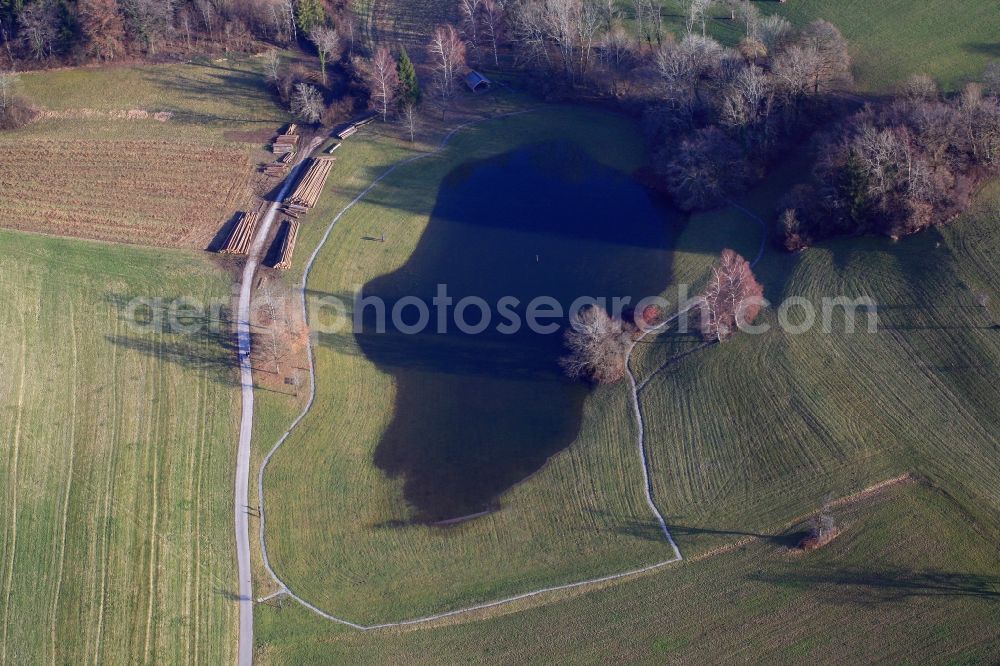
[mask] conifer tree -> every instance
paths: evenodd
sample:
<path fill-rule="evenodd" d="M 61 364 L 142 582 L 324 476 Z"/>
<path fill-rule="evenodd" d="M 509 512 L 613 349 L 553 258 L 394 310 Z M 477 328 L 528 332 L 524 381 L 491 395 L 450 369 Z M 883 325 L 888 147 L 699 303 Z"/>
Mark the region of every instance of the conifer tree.
<path fill-rule="evenodd" d="M 415 68 L 405 49 L 401 48 L 397 63 L 397 70 L 400 83 L 400 102 L 404 105 L 408 104 L 415 105 L 419 103 L 421 98 L 421 93 Z"/>

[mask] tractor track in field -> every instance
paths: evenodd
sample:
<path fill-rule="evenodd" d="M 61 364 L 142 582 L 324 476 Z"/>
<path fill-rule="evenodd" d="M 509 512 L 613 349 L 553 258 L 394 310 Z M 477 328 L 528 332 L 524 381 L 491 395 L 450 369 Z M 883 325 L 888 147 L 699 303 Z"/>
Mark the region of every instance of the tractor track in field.
<path fill-rule="evenodd" d="M 637 425 L 637 446 L 641 464 L 645 499 L 674 553 L 672 558 L 641 567 L 600 577 L 546 587 L 491 601 L 411 619 L 366 625 L 333 615 L 319 608 L 297 594 L 277 575 L 270 562 L 265 535 L 264 475 L 271 459 L 312 408 L 316 396 L 315 359 L 311 341 L 307 342 L 310 370 L 309 398 L 304 408 L 263 459 L 258 476 L 258 497 L 259 537 L 263 566 L 279 589 L 255 601 L 261 603 L 280 596 L 288 596 L 325 619 L 360 631 L 368 631 L 426 624 L 460 615 L 472 613 L 555 592 L 593 586 L 646 573 L 680 561 L 683 557 L 655 503 L 645 442 L 645 426 L 639 394 L 647 382 L 638 382 L 630 367 L 632 352 L 640 341 L 649 333 L 659 331 L 698 304 L 693 303 L 656 326 L 645 331 L 631 344 L 626 357 L 626 373 L 629 380 L 631 401 Z M 434 150 L 405 158 L 388 167 L 334 216 L 307 262 L 298 291 L 304 319 L 309 324 L 305 296 L 308 277 L 317 258 L 334 228 L 347 212 L 360 202 L 381 182 L 398 169 L 413 162 L 442 153 L 457 132 L 472 125 L 531 112 L 532 108 L 462 123 L 450 130 Z M 734 202 L 728 203 L 761 226 L 762 232 L 760 244 L 751 266 L 757 265 L 764 253 L 767 239 L 766 225 L 762 219 L 750 210 Z M 252 420 L 252 379 L 244 384 L 244 412 Z M 242 365 L 249 356 L 250 346 L 249 334 L 238 337 Z M 244 662 L 242 622 L 240 664 L 249 666 L 252 654 Z M 249 288 L 245 314 L 241 297 L 240 319 L 242 323 L 249 310 Z M 241 608 L 248 600 L 242 591 L 243 576 L 241 575 Z M 249 443 L 245 462 L 249 465 Z M 238 520 L 241 507 L 237 498 Z M 246 372 L 250 372 L 249 361 L 246 361 Z M 248 411 L 246 402 L 248 392 L 250 402 Z"/>

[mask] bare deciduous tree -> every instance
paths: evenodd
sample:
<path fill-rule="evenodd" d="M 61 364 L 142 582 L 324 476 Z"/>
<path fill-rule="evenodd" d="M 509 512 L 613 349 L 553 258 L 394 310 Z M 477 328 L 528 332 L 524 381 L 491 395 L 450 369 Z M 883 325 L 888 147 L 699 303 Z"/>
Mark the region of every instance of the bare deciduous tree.
<path fill-rule="evenodd" d="M 0 41 L 3 42 L 7 55 L 12 67 L 16 66 L 16 61 L 11 42 L 11 26 L 9 21 L 5 22 L 1 16 L 0 18 Z"/>
<path fill-rule="evenodd" d="M 14 129 L 23 125 L 30 121 L 35 114 L 34 110 L 26 100 L 16 95 L 16 88 L 19 81 L 18 72 L 12 71 L 0 71 L 0 130 Z"/>
<path fill-rule="evenodd" d="M 471 48 L 474 60 L 477 64 L 481 64 L 480 39 L 482 15 L 482 0 L 459 0 L 458 7 L 461 18 L 461 27 L 467 43 Z"/>
<path fill-rule="evenodd" d="M 317 88 L 311 85 L 301 82 L 296 84 L 290 100 L 292 113 L 298 118 L 306 122 L 312 123 L 318 121 L 322 115 L 324 106 L 322 96 Z"/>
<path fill-rule="evenodd" d="M 386 120 L 391 106 L 398 95 L 399 87 L 399 78 L 395 60 L 387 47 L 381 46 L 376 51 L 371 63 L 369 74 L 369 87 L 372 106 L 381 113 L 383 120 Z"/>
<path fill-rule="evenodd" d="M 586 379 L 602 384 L 612 383 L 621 379 L 624 375 L 628 351 L 631 344 L 631 333 L 620 319 L 611 317 L 604 309 L 591 305 L 582 309 L 573 319 L 570 327 L 565 334 L 565 343 L 571 353 L 560 360 L 560 364 L 568 376 L 575 379 Z"/>
<path fill-rule="evenodd" d="M 548 49 L 547 39 L 545 10 L 542 3 L 529 0 L 512 0 L 508 21 L 513 40 L 516 44 L 515 55 L 517 63 L 524 66 L 551 68 L 552 64 Z"/>
<path fill-rule="evenodd" d="M 116 0 L 80 0 L 78 4 L 80 28 L 86 40 L 86 50 L 88 54 L 103 60 L 112 60 L 123 51 L 124 25 L 120 16 Z"/>
<path fill-rule="evenodd" d="M 316 47 L 320 61 L 322 80 L 325 86 L 327 82 L 326 67 L 328 59 L 337 57 L 340 52 L 340 37 L 335 29 L 324 26 L 315 26 L 309 33 L 309 37 Z"/>
<path fill-rule="evenodd" d="M 20 33 L 31 53 L 33 58 L 40 60 L 52 55 L 54 43 L 57 37 L 58 19 L 55 3 L 48 0 L 44 0 L 24 7 L 19 17 Z"/>
<path fill-rule="evenodd" d="M 663 35 L 662 13 L 659 3 L 652 0 L 632 0 L 634 14 L 636 25 L 636 33 L 640 43 L 644 40 L 651 46 L 654 42 L 658 45 L 662 43 Z"/>
<path fill-rule="evenodd" d="M 295 0 L 279 0 L 281 18 L 286 31 L 290 32 L 293 43 L 298 40 L 297 27 L 297 23 L 295 19 Z"/>
<path fill-rule="evenodd" d="M 437 27 L 427 48 L 433 64 L 435 85 L 444 103 L 453 96 L 455 89 L 455 82 L 461 69 L 465 64 L 465 45 L 454 26 L 447 24 Z"/>
<path fill-rule="evenodd" d="M 714 3 L 714 0 L 689 0 L 688 13 L 685 26 L 688 35 L 692 34 L 696 26 L 700 24 L 702 38 L 706 36 L 706 24 L 708 12 L 711 7 Z"/>
<path fill-rule="evenodd" d="M 763 289 L 754 276 L 749 262 L 731 249 L 724 249 L 717 265 L 713 269 L 711 281 L 703 294 L 701 327 L 703 336 L 710 341 L 724 341 L 736 333 L 740 328 L 753 323 L 760 310 L 763 300 Z"/>
<path fill-rule="evenodd" d="M 518 45 L 517 55 L 520 62 L 530 65 L 541 66 L 550 71 L 561 71 L 567 80 L 574 82 L 578 75 L 587 73 L 593 61 L 594 50 L 602 27 L 606 21 L 606 9 L 601 0 L 515 0 L 511 5 L 510 20 L 513 36 Z"/>
<path fill-rule="evenodd" d="M 938 88 L 934 79 L 927 75 L 918 73 L 911 75 L 903 85 L 902 90 L 903 95 L 911 101 L 937 99 L 938 95 Z"/>
<path fill-rule="evenodd" d="M 790 22 L 782 16 L 775 14 L 771 14 L 759 20 L 757 27 L 757 38 L 763 43 L 769 54 L 773 55 L 781 51 L 787 43 L 792 33 L 792 27 Z"/>
<path fill-rule="evenodd" d="M 216 15 L 215 7 L 210 0 L 194 0 L 194 5 L 201 18 L 204 30 L 209 34 L 210 38 L 214 36 L 214 31 Z M 288 3 L 293 0 L 287 0 Z"/>
<path fill-rule="evenodd" d="M 154 54 L 159 50 L 167 36 L 173 28 L 173 3 L 156 0 L 118 0 L 121 8 L 127 33 L 140 44 L 147 53 Z"/>
<path fill-rule="evenodd" d="M 4 113 L 11 107 L 14 102 L 16 88 L 19 81 L 19 74 L 15 71 L 0 71 L 0 113 Z"/>
<path fill-rule="evenodd" d="M 602 13 L 604 18 L 604 28 L 606 32 L 610 33 L 614 28 L 617 23 L 620 13 L 616 0 L 604 0 L 601 4 Z"/>
<path fill-rule="evenodd" d="M 495 67 L 499 68 L 499 44 L 503 37 L 504 23 L 504 0 L 482 0 L 481 20 L 483 36 L 492 53 Z"/>
<path fill-rule="evenodd" d="M 264 54 L 263 59 L 264 70 L 266 79 L 273 84 L 276 84 L 280 78 L 281 63 L 280 56 L 277 50 L 271 49 Z"/>
<path fill-rule="evenodd" d="M 686 210 L 702 209 L 719 204 L 727 191 L 740 189 L 745 185 L 748 175 L 746 159 L 738 144 L 717 127 L 709 127 L 698 130 L 689 138 L 683 140 L 677 152 L 669 151 L 665 153 L 666 163 L 662 168 L 665 173 L 668 187 L 676 203 Z"/>
<path fill-rule="evenodd" d="M 621 85 L 627 71 L 633 66 L 636 59 L 636 45 L 626 30 L 621 26 L 616 25 L 606 36 L 601 51 L 601 58 L 606 67 L 611 80 L 611 93 L 616 96 L 623 92 Z"/>
<path fill-rule="evenodd" d="M 815 48 L 808 47 L 804 48 L 797 45 L 790 47 L 775 58 L 772 63 L 772 70 L 785 100 L 790 103 L 794 103 L 811 92 L 814 80 L 814 73 L 820 68 L 819 61 L 819 56 Z"/>
<path fill-rule="evenodd" d="M 767 56 L 767 51 L 766 46 L 759 39 L 752 37 L 744 37 L 740 42 L 738 46 L 739 52 L 746 60 L 756 66 L 759 60 Z"/>
<path fill-rule="evenodd" d="M 817 20 L 807 26 L 802 32 L 801 41 L 804 48 L 814 50 L 815 54 L 812 73 L 813 85 L 813 93 L 826 92 L 838 86 L 850 83 L 852 79 L 850 70 L 851 64 L 847 42 L 835 26 L 825 20 Z"/>
<path fill-rule="evenodd" d="M 680 43 L 666 42 L 656 53 L 655 65 L 665 89 L 664 93 L 668 102 L 679 108 L 687 107 L 689 111 L 706 103 L 703 96 L 705 86 L 714 79 L 721 68 L 725 53 L 721 45 L 713 39 L 695 34 L 685 37 Z"/>
<path fill-rule="evenodd" d="M 417 129 L 419 125 L 419 113 L 416 105 L 412 102 L 406 102 L 401 109 L 401 117 L 403 124 L 409 135 L 411 143 L 414 142 Z"/>
<path fill-rule="evenodd" d="M 722 123 L 741 131 L 754 127 L 760 131 L 753 133 L 752 140 L 760 142 L 760 147 L 766 149 L 769 136 L 769 121 L 774 102 L 774 90 L 770 79 L 761 68 L 752 65 L 739 72 L 731 84 L 724 98 L 722 109 Z M 749 142 L 752 138 L 745 135 Z"/>
<path fill-rule="evenodd" d="M 353 58 L 354 52 L 356 29 L 355 21 L 356 21 L 354 13 L 349 10 L 341 15 L 338 21 L 338 28 L 341 33 L 348 41 L 348 53 Z"/>

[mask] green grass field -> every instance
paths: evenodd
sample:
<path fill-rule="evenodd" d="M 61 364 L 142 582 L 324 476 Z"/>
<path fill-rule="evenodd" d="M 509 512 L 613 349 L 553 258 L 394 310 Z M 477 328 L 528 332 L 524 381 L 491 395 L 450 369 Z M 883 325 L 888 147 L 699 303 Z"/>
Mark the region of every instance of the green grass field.
<path fill-rule="evenodd" d="M 18 134 L 51 138 L 166 138 L 177 140 L 182 136 L 202 142 L 228 143 L 224 133 L 232 131 L 275 130 L 289 118 L 275 103 L 262 75 L 262 65 L 257 58 L 199 58 L 188 63 L 74 68 L 26 73 L 21 76 L 20 92 L 44 111 L 53 112 L 55 117 L 42 119 L 20 130 Z M 149 113 L 168 112 L 171 116 L 162 122 L 151 118 L 131 120 L 110 117 L 108 112 L 143 110 Z"/>
<path fill-rule="evenodd" d="M 863 91 L 877 93 L 892 91 L 912 73 L 931 74 L 946 90 L 955 90 L 968 80 L 978 78 L 987 62 L 1000 57 L 1000 13 L 991 0 L 967 0 L 957 3 L 946 0 L 883 0 L 876 2 L 861 0 L 838 0 L 834 2 L 819 0 L 790 0 L 786 3 L 754 2 L 763 13 L 779 13 L 799 27 L 820 18 L 829 21 L 839 28 L 849 43 L 857 85 Z M 716 7 L 710 11 L 709 32 L 723 43 L 736 44 L 742 36 L 742 24 L 730 21 L 728 9 Z M 674 34 L 683 34 L 686 5 L 679 0 L 661 0 L 665 23 Z M 631 3 L 622 3 L 621 12 L 627 18 L 632 16 Z"/>
<path fill-rule="evenodd" d="M 1000 184 L 993 182 L 955 224 L 901 241 L 845 238 L 794 256 L 767 249 L 757 270 L 769 298 L 869 295 L 879 303 L 880 333 L 844 333 L 837 315 L 834 334 L 768 332 L 693 354 L 658 371 L 671 357 L 692 347 L 692 337 L 669 334 L 645 340 L 633 359 L 640 380 L 654 376 L 642 394 L 655 495 L 688 561 L 637 578 L 534 599 L 426 628 L 358 633 L 327 621 L 282 597 L 257 607 L 257 658 L 263 663 L 628 662 L 990 662 L 1000 659 L 1000 484 L 1000 324 Z M 126 327 L 127 303 L 135 295 L 229 300 L 232 276 L 198 253 L 56 239 L 0 230 L 0 494 L 0 663 L 234 662 L 237 611 L 232 520 L 232 472 L 239 405 L 230 339 L 226 335 L 154 334 Z M 345 333 L 316 347 L 318 396 L 313 410 L 273 460 L 265 485 L 271 562 L 293 590 L 327 611 L 362 623 L 397 620 L 647 564 L 672 556 L 642 497 L 634 423 L 624 384 L 598 390 L 587 400 L 578 440 L 500 498 L 501 511 L 447 530 L 409 523 L 402 485 L 373 465 L 372 454 L 391 419 L 396 386 Z M 85 142 L 95 163 L 110 146 L 169 143 L 241 149 L 252 162 L 268 133 L 287 120 L 261 82 L 259 63 L 251 59 L 25 73 L 21 90 L 49 114 L 0 143 L 11 152 L 20 143 Z M 446 152 L 397 171 L 340 221 L 306 285 L 315 294 L 342 294 L 406 264 L 425 229 L 442 179 L 458 164 L 558 137 L 582 144 L 598 161 L 629 171 L 645 159 L 640 133 L 628 121 L 599 111 L 549 107 L 460 131 Z M 763 6 L 801 24 L 822 17 L 838 25 L 850 42 L 860 89 L 881 93 L 921 70 L 953 90 L 997 56 L 998 15 L 985 0 L 869 3 L 792 0 Z M 289 284 L 295 283 L 331 217 L 390 165 L 425 148 L 382 136 L 375 124 L 342 146 L 325 196 L 303 224 Z M 672 283 L 699 283 L 723 246 L 755 255 L 761 230 L 741 211 L 726 209 L 692 216 L 672 247 Z M 836 511 L 845 533 L 820 552 L 793 557 L 785 547 L 827 495 L 840 497 L 906 472 L 921 479 Z M 302 386 L 297 396 L 262 388 L 257 391 L 253 469 L 303 406 Z M 440 5 L 427 0 L 413 18 L 365 1 L 361 35 L 418 39 Z M 798 170 L 792 161 L 742 202 L 768 219 Z M 523 107 L 524 100 L 505 93 L 480 100 L 494 113 Z M 710 30 L 728 44 L 738 39 L 731 22 L 716 19 Z M 256 552 L 255 594 L 274 590 Z M 128 111 L 169 112 L 167 120 L 120 118 Z M 666 0 L 671 26 L 680 26 L 676 2 Z M 62 204 L 66 193 L 38 186 Z M 389 243 L 364 240 L 384 231 Z"/>
<path fill-rule="evenodd" d="M 689 664 L 751 662 L 833 664 L 838 663 L 984 663 L 998 659 L 1000 567 L 993 541 L 983 537 L 949 498 L 928 488 L 914 484 L 892 488 L 876 499 L 845 508 L 837 514 L 846 531 L 825 549 L 806 555 L 791 555 L 779 539 L 757 539 L 737 549 L 571 599 L 452 626 L 397 632 L 360 633 L 335 627 L 291 601 L 265 607 L 257 615 L 258 661 L 265 664 L 384 663 L 609 663 Z"/>
<path fill-rule="evenodd" d="M 236 583 L 232 536 L 232 469 L 239 407 L 230 348 L 214 337 L 136 331 L 128 326 L 128 302 L 135 296 L 229 300 L 229 277 L 204 258 L 188 253 L 50 239 L 0 230 L 0 305 L 0 372 L 6 380 L 0 386 L 0 486 L 3 495 L 0 558 L 0 663 L 120 663 L 197 661 L 222 664 L 235 659 L 236 605 L 230 600 Z"/>
<path fill-rule="evenodd" d="M 232 472 L 239 404 L 231 342 L 225 334 L 198 336 L 143 333 L 126 328 L 126 305 L 133 296 L 217 298 L 228 306 L 232 278 L 205 254 L 73 241 L 0 230 L 0 322 L 0 371 L 6 379 L 0 387 L 0 485 L 3 495 L 0 564 L 0 663 L 232 662 L 236 644 L 235 567 L 232 522 Z M 215 155 L 238 153 L 235 170 L 246 190 L 250 161 L 265 140 L 246 133 L 275 130 L 286 118 L 265 89 L 255 61 L 205 61 L 187 64 L 71 69 L 23 74 L 21 91 L 53 115 L 0 138 L 0 147 L 22 162 L 14 200 L 4 202 L 1 224 L 54 233 L 78 233 L 72 225 L 28 224 L 34 217 L 9 212 L 28 205 L 39 219 L 51 220 L 55 211 L 85 211 L 101 224 L 99 237 L 143 242 L 137 231 L 157 227 L 167 235 L 201 234 L 199 249 L 230 216 L 217 202 L 201 202 L 186 210 L 175 201 L 188 188 L 210 184 L 205 171 L 228 173 L 226 165 L 198 163 Z M 171 111 L 169 120 L 123 119 L 107 113 L 132 110 Z M 103 195 L 103 201 L 80 208 L 80 199 Z M 176 155 L 187 146 L 189 166 L 180 166 Z M 50 146 L 71 146 L 60 162 Z"/>
<path fill-rule="evenodd" d="M 934 547 L 974 560 L 981 593 L 938 595 L 936 579 L 917 576 L 946 566 L 924 561 L 926 543 L 917 538 L 893 560 L 920 603 L 870 611 L 899 640 L 920 631 L 927 595 L 950 600 L 930 609 L 939 623 L 932 656 L 990 654 L 984 635 L 947 628 L 991 616 L 998 569 L 990 547 L 999 534 L 996 452 L 1000 397 L 992 380 L 1000 353 L 994 311 L 976 304 L 980 292 L 996 301 L 1000 188 L 990 186 L 972 212 L 951 226 L 896 243 L 876 239 L 842 240 L 793 256 L 767 249 L 758 270 L 770 299 L 801 295 L 818 305 L 822 296 L 872 296 L 880 305 L 881 332 L 867 334 L 863 314 L 856 333 L 846 335 L 836 314 L 834 333 L 750 335 L 686 358 L 656 375 L 643 394 L 657 500 L 688 558 L 755 534 L 780 535 L 789 520 L 815 510 L 827 495 L 842 496 L 904 472 L 916 472 L 940 491 L 909 491 L 903 514 L 932 510 L 937 492 L 949 496 L 947 513 L 967 521 L 964 535 Z M 424 527 L 379 527 L 400 513 L 397 488 L 371 465 L 370 452 L 388 418 L 392 384 L 355 353 L 318 348 L 319 396 L 316 407 L 274 462 L 266 482 L 269 546 L 274 567 L 298 593 L 330 612 L 363 622 L 398 619 L 643 563 L 664 548 L 651 517 L 634 499 L 636 466 L 631 416 L 622 386 L 600 391 L 589 399 L 581 437 L 529 480 L 502 497 L 504 511 L 445 532 Z M 597 610 L 609 597 L 632 609 L 654 584 L 661 592 L 649 612 L 668 619 L 686 608 L 693 621 L 750 627 L 745 605 L 761 593 L 754 559 L 732 554 L 725 574 L 714 564 L 690 563 L 572 601 L 451 628 L 409 631 L 393 639 L 358 637 L 319 618 L 310 618 L 289 600 L 260 608 L 259 653 L 274 663 L 330 659 L 342 649 L 358 649 L 373 661 L 395 649 L 432 662 L 457 653 L 496 662 L 513 655 L 541 662 L 561 648 L 582 658 L 624 654 L 652 662 L 661 649 L 684 661 L 735 657 L 744 646 L 726 641 L 706 642 L 704 635 L 651 637 L 641 650 L 604 626 L 617 612 Z M 426 162 L 391 177 L 337 226 L 310 280 L 310 290 L 336 293 L 398 267 L 406 258 L 398 245 L 363 243 L 360 237 L 382 227 L 413 243 L 427 218 L 419 203 L 429 182 L 448 169 Z M 861 640 L 845 645 L 850 605 L 831 592 L 816 610 L 804 584 L 787 588 L 771 582 L 766 589 L 788 618 L 802 616 L 793 635 L 769 642 L 755 629 L 762 652 L 806 659 L 835 643 L 842 654 L 857 655 L 874 646 Z M 673 270 L 676 281 L 698 281 L 722 247 L 731 246 L 751 257 L 759 243 L 759 228 L 740 211 L 724 210 L 693 217 L 675 244 Z M 544 127 L 545 113 L 501 122 L 496 137 L 487 125 L 462 135 L 439 160 L 466 159 Z M 681 336 L 666 335 L 642 345 L 634 361 L 641 380 L 691 341 Z M 851 536 L 835 548 L 867 539 L 890 551 L 899 532 L 892 516 L 859 514 L 854 524 L 865 536 Z M 768 218 L 796 172 L 792 163 L 743 202 Z M 564 614 L 576 619 L 563 632 L 579 651 L 562 642 L 544 646 L 539 621 Z M 844 555 L 849 570 L 878 568 L 879 560 L 862 545 Z M 387 160 L 402 154 L 365 143 L 363 157 Z M 516 643 L 495 639 L 498 634 L 533 637 Z M 332 213 L 350 196 L 338 190 Z M 748 617 L 772 607 L 761 602 Z M 775 324 L 773 308 L 764 319 Z"/>
<path fill-rule="evenodd" d="M 409 516 L 397 480 L 388 479 L 370 463 L 373 451 L 390 419 L 395 392 L 392 377 L 379 371 L 360 351 L 352 334 L 342 333 L 335 344 L 316 347 L 318 397 L 312 411 L 274 459 L 265 480 L 269 550 L 273 565 L 291 587 L 325 609 L 365 622 L 392 620 L 528 590 L 534 587 L 602 575 L 671 558 L 669 544 L 621 533 L 620 527 L 647 518 L 632 424 L 624 385 L 611 388 L 587 407 L 583 435 L 568 451 L 503 498 L 504 511 L 450 530 L 418 525 L 389 526 Z M 341 220 L 323 250 L 307 287 L 314 293 L 350 294 L 354 286 L 401 267 L 420 238 L 436 195 L 436 184 L 459 163 L 509 150 L 524 143 L 563 137 L 584 143 L 595 157 L 630 172 L 644 157 L 633 126 L 605 113 L 554 109 L 483 124 L 457 134 L 445 154 L 402 168 Z M 342 150 L 332 178 L 340 184 L 339 175 L 354 146 L 348 143 Z M 363 238 L 383 228 L 392 241 L 382 245 Z M 333 210 L 319 208 L 304 226 L 320 224 Z"/>
<path fill-rule="evenodd" d="M 833 2 L 818 0 L 792 0 L 783 4 L 765 2 L 798 26 L 820 18 L 830 21 L 839 28 L 848 42 L 855 67 L 855 75 L 860 89 L 872 92 L 891 91 L 913 73 L 926 73 L 935 78 L 945 90 L 955 90 L 971 79 L 978 79 L 988 60 L 1000 58 L 1000 12 L 991 0 L 968 0 L 958 3 L 941 0 L 882 0 L 875 2 L 860 0 L 840 0 Z"/>

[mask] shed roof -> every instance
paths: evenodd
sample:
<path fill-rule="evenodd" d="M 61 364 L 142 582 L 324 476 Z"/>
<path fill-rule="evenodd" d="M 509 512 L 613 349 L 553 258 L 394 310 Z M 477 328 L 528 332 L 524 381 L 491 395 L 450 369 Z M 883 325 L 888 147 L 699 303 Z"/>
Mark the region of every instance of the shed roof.
<path fill-rule="evenodd" d="M 487 77 L 475 70 L 470 70 L 465 78 L 466 83 L 470 90 L 477 91 L 491 85 L 491 81 Z"/>

